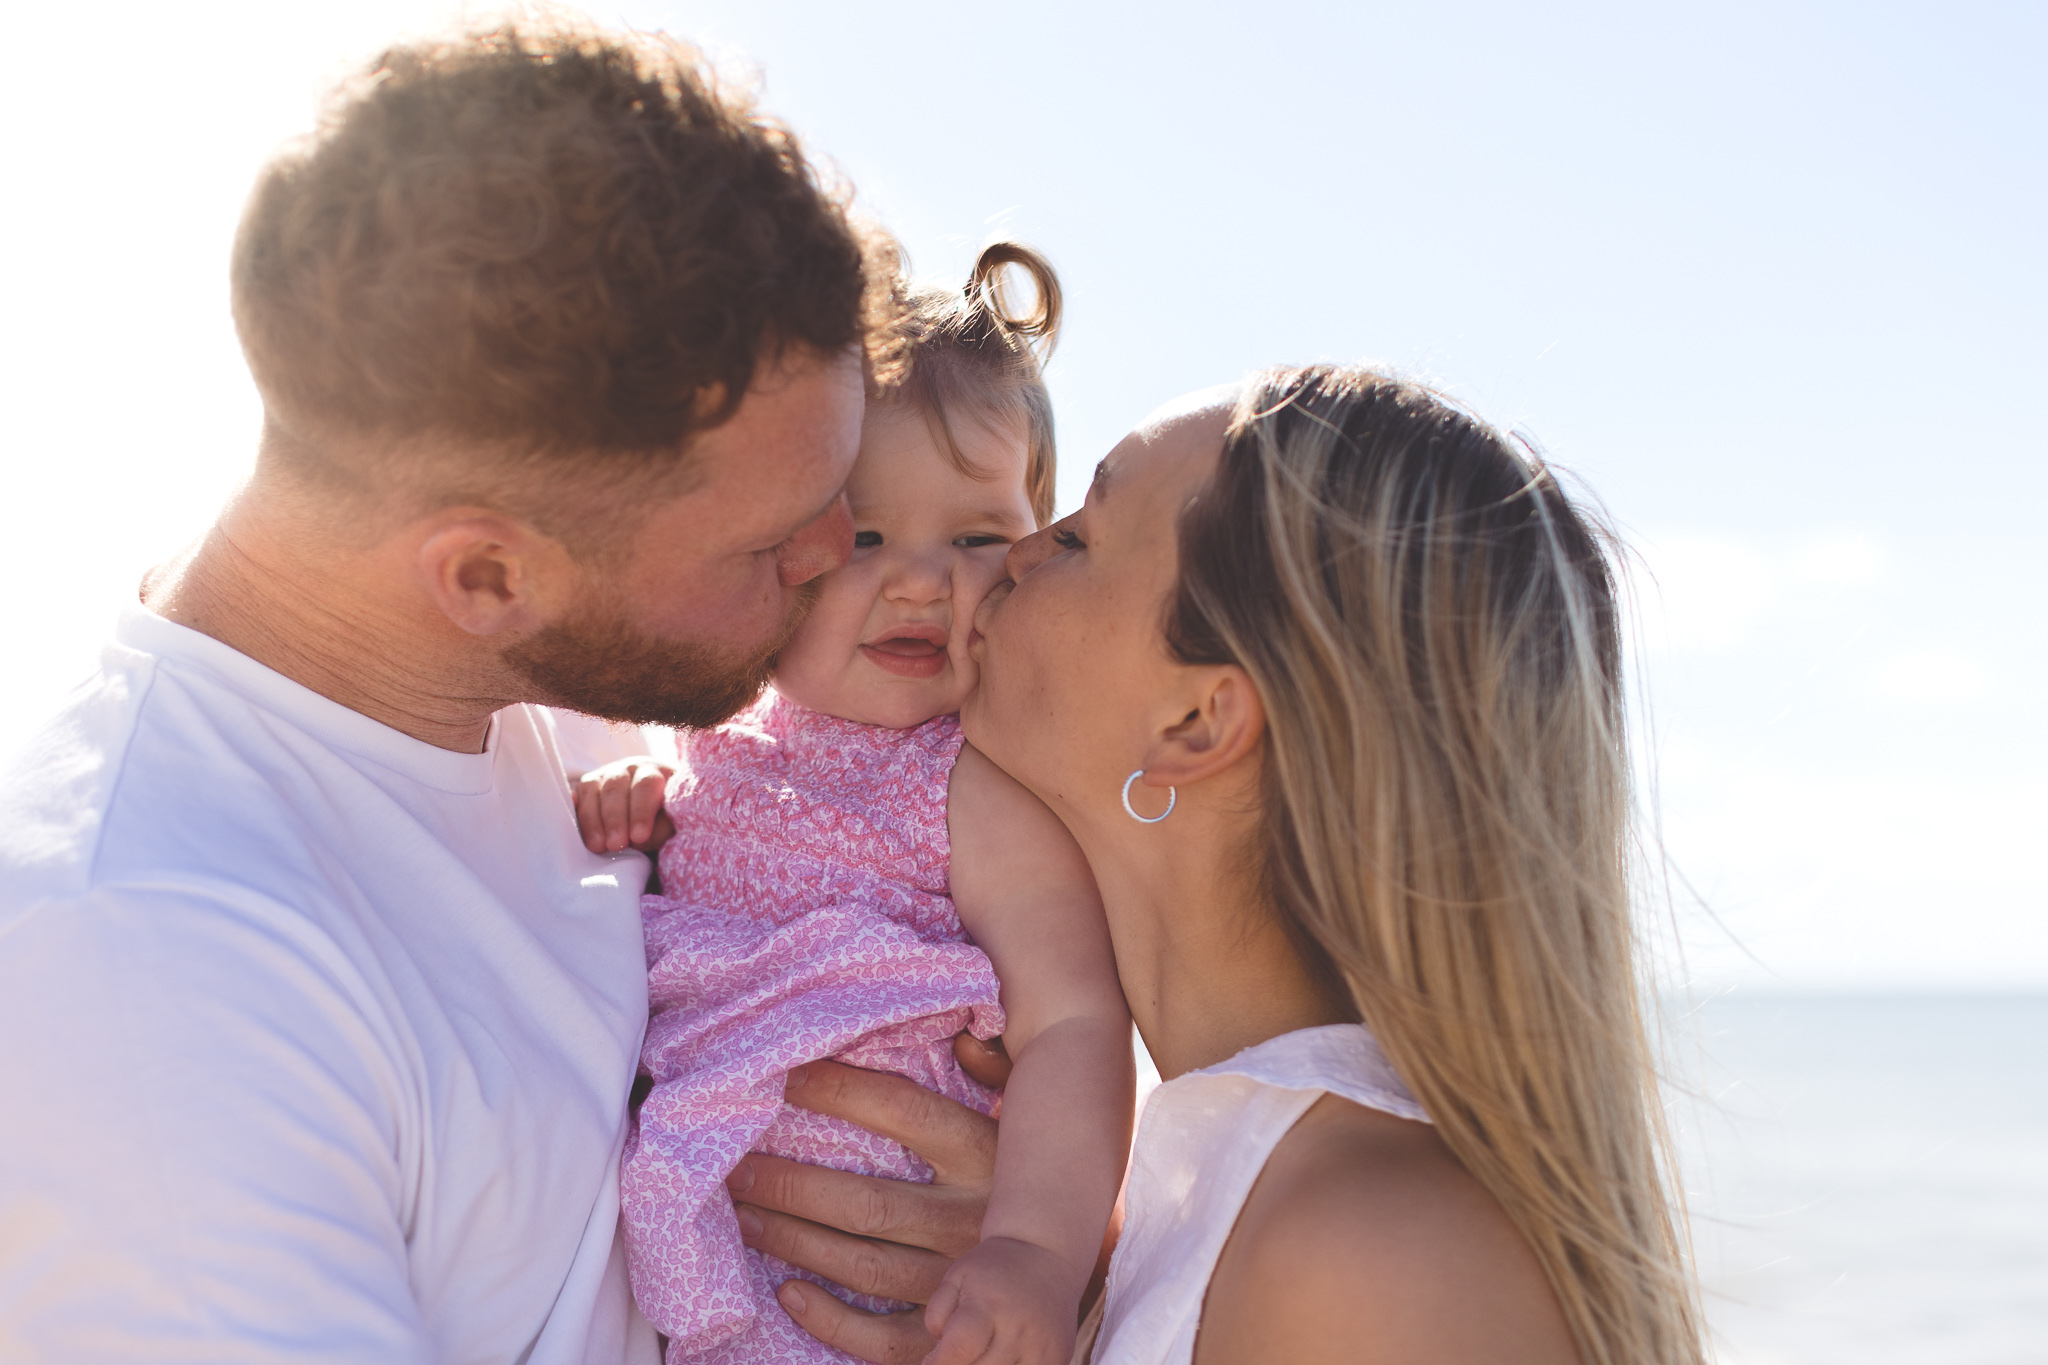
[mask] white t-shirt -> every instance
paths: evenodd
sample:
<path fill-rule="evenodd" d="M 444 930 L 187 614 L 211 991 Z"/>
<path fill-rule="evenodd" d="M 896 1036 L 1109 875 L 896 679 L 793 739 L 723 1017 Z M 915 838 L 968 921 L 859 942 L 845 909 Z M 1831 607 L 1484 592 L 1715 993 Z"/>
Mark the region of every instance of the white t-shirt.
<path fill-rule="evenodd" d="M 646 859 L 588 854 L 576 836 L 565 776 L 645 746 L 638 732 L 525 705 L 498 713 L 484 754 L 453 753 L 413 739 L 312 692 L 212 639 L 137 609 L 126 613 L 99 669 L 0 779 L 0 1360 L 55 1363 L 426 1362 L 636 1365 L 657 1360 L 655 1336 L 631 1305 L 617 1233 L 617 1163 L 647 1002 L 638 905 Z"/>

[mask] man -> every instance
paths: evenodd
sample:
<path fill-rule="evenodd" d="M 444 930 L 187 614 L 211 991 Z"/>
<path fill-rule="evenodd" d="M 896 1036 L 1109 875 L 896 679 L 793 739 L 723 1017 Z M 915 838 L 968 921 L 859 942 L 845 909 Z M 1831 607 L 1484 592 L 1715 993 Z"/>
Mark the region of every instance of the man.
<path fill-rule="evenodd" d="M 656 1341 L 630 1305 L 616 1233 L 616 1165 L 647 1001 L 637 908 L 645 858 L 588 854 L 576 836 L 567 779 L 644 742 L 600 721 L 714 724 L 755 694 L 817 575 L 845 562 L 852 535 L 840 490 L 857 445 L 864 376 L 888 328 L 862 242 L 787 135 L 705 80 L 688 51 L 667 40 L 510 30 L 387 54 L 310 147 L 269 167 L 252 196 L 232 258 L 234 316 L 266 411 L 256 470 L 200 546 L 150 575 L 94 674 L 0 783 L 0 1356 L 10 1361 L 652 1361 Z M 883 1079 L 820 1063 L 792 1097 L 892 1132 L 936 1157 L 938 1186 L 889 1189 L 836 1174 L 751 1164 L 736 1177 L 752 1236 L 866 1288 L 915 1296 L 974 1235 L 992 1143 L 987 1127 Z M 915 1320 L 857 1318 L 837 1303 L 804 1306 L 801 1321 L 873 1355 L 918 1349 Z M 857 1240 L 776 1208 L 876 1235 Z"/>

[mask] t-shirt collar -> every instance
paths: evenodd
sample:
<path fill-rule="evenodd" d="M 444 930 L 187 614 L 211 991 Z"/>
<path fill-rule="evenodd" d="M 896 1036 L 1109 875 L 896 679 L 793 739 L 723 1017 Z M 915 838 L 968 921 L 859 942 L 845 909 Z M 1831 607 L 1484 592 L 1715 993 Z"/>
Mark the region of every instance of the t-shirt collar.
<path fill-rule="evenodd" d="M 334 749 L 376 763 L 433 788 L 455 794 L 481 794 L 492 790 L 499 717 L 492 717 L 482 753 L 470 754 L 448 750 L 415 738 L 318 693 L 213 638 L 135 605 L 123 608 L 114 635 L 118 645 L 168 662 L 176 667 L 200 670 L 248 701 L 285 720 Z"/>

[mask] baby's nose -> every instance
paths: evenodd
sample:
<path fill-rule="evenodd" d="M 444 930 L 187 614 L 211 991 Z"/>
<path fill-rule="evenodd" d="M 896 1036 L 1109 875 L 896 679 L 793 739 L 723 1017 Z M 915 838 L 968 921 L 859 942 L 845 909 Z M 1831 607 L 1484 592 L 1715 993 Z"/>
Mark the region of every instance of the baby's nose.
<path fill-rule="evenodd" d="M 885 581 L 884 594 L 892 600 L 915 604 L 925 604 L 949 599 L 952 592 L 951 557 L 941 553 L 907 551 L 895 558 Z"/>

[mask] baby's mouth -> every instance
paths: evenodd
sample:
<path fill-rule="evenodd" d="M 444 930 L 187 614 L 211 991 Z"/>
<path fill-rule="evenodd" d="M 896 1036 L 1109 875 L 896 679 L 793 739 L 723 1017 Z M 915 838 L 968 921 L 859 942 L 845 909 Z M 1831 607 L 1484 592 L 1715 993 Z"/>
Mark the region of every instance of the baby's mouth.
<path fill-rule="evenodd" d="M 893 627 L 875 639 L 859 646 L 860 652 L 872 663 L 892 675 L 910 678 L 928 678 L 936 676 L 947 667 L 947 632 L 934 623 Z"/>

